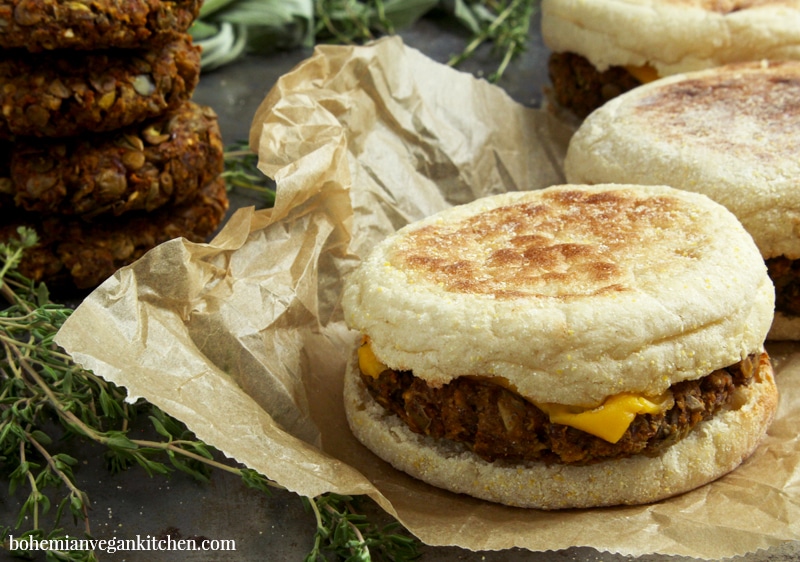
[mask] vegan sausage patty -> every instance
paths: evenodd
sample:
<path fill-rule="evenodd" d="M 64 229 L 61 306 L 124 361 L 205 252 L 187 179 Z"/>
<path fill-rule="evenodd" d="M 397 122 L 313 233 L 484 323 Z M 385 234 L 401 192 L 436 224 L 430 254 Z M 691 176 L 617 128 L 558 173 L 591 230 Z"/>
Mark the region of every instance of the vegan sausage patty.
<path fill-rule="evenodd" d="M 10 188 L 17 205 L 25 210 L 53 214 L 92 216 L 103 213 L 117 215 L 136 210 L 152 211 L 165 205 L 182 203 L 223 171 L 223 145 L 216 114 L 212 108 L 192 102 L 187 102 L 175 110 L 153 120 L 108 133 L 58 140 L 20 140 L 14 145 L 10 160 Z"/>
<path fill-rule="evenodd" d="M 113 130 L 164 114 L 190 99 L 200 77 L 200 47 L 193 45 L 190 35 L 183 34 L 162 45 L 134 50 L 115 49 L 82 52 L 58 51 L 30 54 L 20 49 L 0 51 L 0 139 L 15 136 L 60 137 Z"/>
<path fill-rule="evenodd" d="M 389 412 L 400 417 L 412 431 L 438 439 L 448 439 L 465 444 L 480 457 L 489 462 L 500 460 L 511 462 L 537 461 L 581 465 L 638 454 L 653 455 L 684 437 L 698 424 L 734 402 L 737 388 L 751 383 L 759 357 L 752 355 L 742 361 L 723 369 L 719 369 L 699 379 L 676 383 L 670 389 L 672 407 L 655 414 L 638 414 L 620 439 L 613 443 L 575 428 L 551 422 L 547 414 L 512 390 L 485 378 L 462 376 L 441 387 L 432 387 L 408 371 L 385 370 L 378 378 L 362 373 L 361 379 L 373 398 Z"/>
<path fill-rule="evenodd" d="M 203 0 L 0 0 L 0 48 L 23 48 L 33 52 L 57 49 L 69 49 L 92 50 L 115 47 L 124 48 L 143 48 L 167 40 L 176 33 L 186 32 L 199 13 Z"/>
<path fill-rule="evenodd" d="M 219 176 L 184 203 L 150 212 L 142 211 L 128 213 L 122 217 L 102 216 L 92 221 L 52 215 L 26 214 L 13 209 L 0 211 L 0 242 L 16 238 L 18 226 L 26 226 L 34 229 L 39 236 L 39 242 L 35 247 L 27 249 L 18 270 L 29 279 L 47 283 L 49 287 L 87 289 L 94 288 L 120 268 L 133 262 L 155 246 L 173 238 L 184 237 L 191 241 L 202 242 L 219 226 L 228 208 L 228 200 L 224 179 Z"/>

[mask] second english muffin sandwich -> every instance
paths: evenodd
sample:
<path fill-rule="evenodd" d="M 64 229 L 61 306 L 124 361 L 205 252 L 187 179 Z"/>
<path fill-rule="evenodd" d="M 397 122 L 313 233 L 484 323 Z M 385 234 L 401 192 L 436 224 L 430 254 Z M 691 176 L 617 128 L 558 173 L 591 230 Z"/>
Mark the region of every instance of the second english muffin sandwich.
<path fill-rule="evenodd" d="M 509 505 L 550 509 L 652 502 L 701 486 L 734 469 L 755 450 L 772 419 L 778 401 L 771 366 L 762 345 L 772 318 L 774 294 L 764 263 L 750 236 L 730 212 L 705 196 L 664 187 L 563 185 L 537 191 L 504 193 L 451 209 L 403 228 L 382 242 L 346 280 L 343 301 L 346 322 L 364 336 L 345 374 L 345 407 L 354 435 L 393 466 L 435 486 Z"/>
<path fill-rule="evenodd" d="M 541 32 L 544 42 L 551 51 L 549 70 L 556 102 L 582 118 L 616 95 L 657 78 L 731 63 L 769 59 L 800 60 L 800 0 L 542 0 Z"/>
<path fill-rule="evenodd" d="M 664 185 L 704 194 L 728 208 L 741 222 L 751 235 L 765 260 L 776 289 L 776 313 L 769 339 L 800 339 L 800 164 L 796 148 L 800 142 L 800 61 L 768 62 L 764 61 L 729 65 L 665 78 L 621 95 L 590 115 L 571 139 L 564 164 L 567 181 L 578 183 L 625 182 Z"/>

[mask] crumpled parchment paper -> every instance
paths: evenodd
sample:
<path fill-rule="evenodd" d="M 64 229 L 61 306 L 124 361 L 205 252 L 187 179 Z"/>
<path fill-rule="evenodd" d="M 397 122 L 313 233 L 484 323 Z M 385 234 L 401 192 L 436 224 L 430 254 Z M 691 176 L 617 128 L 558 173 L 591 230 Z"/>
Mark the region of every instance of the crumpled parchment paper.
<path fill-rule="evenodd" d="M 350 435 L 341 404 L 341 379 L 346 360 L 358 337 L 343 325 L 339 303 L 342 279 L 377 241 L 400 226 L 449 206 L 496 192 L 533 189 L 563 182 L 561 165 L 570 130 L 546 112 L 517 105 L 501 89 L 433 61 L 392 37 L 361 47 L 322 46 L 274 86 L 253 118 L 250 143 L 259 153 L 261 169 L 277 182 L 277 200 L 272 210 L 239 209 L 210 244 L 193 244 L 179 238 L 165 243 L 110 278 L 79 306 L 56 337 L 76 362 L 182 420 L 202 440 L 298 494 L 313 496 L 329 491 L 370 496 L 425 543 L 485 551 L 515 547 L 540 551 L 582 546 L 629 555 L 660 553 L 714 559 L 742 554 L 800 538 L 800 354 L 792 343 L 770 346 L 782 392 L 780 411 L 762 447 L 736 471 L 698 490 L 653 505 L 550 512 L 505 507 L 435 489 L 398 472 L 366 450 Z"/>

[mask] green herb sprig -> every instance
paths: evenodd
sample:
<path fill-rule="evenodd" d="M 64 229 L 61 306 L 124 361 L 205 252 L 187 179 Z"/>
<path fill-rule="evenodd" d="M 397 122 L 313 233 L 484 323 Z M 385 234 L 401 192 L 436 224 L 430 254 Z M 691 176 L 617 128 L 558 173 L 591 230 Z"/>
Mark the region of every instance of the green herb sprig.
<path fill-rule="evenodd" d="M 359 44 L 396 32 L 411 25 L 434 10 L 441 9 L 466 28 L 472 36 L 462 52 L 452 57 L 447 63 L 455 67 L 472 56 L 480 45 L 491 42 L 499 58 L 498 68 L 487 77 L 491 81 L 498 81 L 512 60 L 524 50 L 530 34 L 530 20 L 538 8 L 539 0 L 256 0 L 209 0 L 203 5 L 199 17 L 190 30 L 195 42 L 203 47 L 202 68 L 206 71 L 229 64 L 249 52 L 267 53 L 279 49 L 310 47 L 320 43 Z"/>
<path fill-rule="evenodd" d="M 380 529 L 368 521 L 365 515 L 359 514 L 353 503 L 357 498 L 330 493 L 312 500 L 304 499 L 306 507 L 314 512 L 317 524 L 314 547 L 305 560 L 311 562 L 327 560 L 324 553 L 329 550 L 350 562 L 368 562 L 372 560 L 392 560 L 398 562 L 413 560 L 418 557 L 417 543 L 407 535 L 398 532 L 399 523 L 394 522 Z"/>
<path fill-rule="evenodd" d="M 314 0 L 315 25 L 314 30 L 314 40 L 318 43 L 356 44 L 365 42 L 382 36 L 391 34 L 414 23 L 437 6 L 438 0 L 371 0 L 366 1 L 346 0 Z"/>
<path fill-rule="evenodd" d="M 31 558 L 34 552 L 10 551 L 10 535 L 26 544 L 25 539 L 65 539 L 68 535 L 60 525 L 64 516 L 70 515 L 75 525 L 81 525 L 86 538 L 92 538 L 89 494 L 76 483 L 74 468 L 84 460 L 57 450 L 57 443 L 73 440 L 100 445 L 111 473 L 139 467 L 152 478 L 181 471 L 200 481 L 207 481 L 215 469 L 240 476 L 245 485 L 265 493 L 284 488 L 253 470 L 217 460 L 221 455 L 194 436 L 183 424 L 144 400 L 128 404 L 124 390 L 80 367 L 52 340 L 73 309 L 52 302 L 46 287 L 23 276 L 15 269 L 25 251 L 37 243 L 36 233 L 23 227 L 16 238 L 0 244 L 0 297 L 9 305 L 0 312 L 0 474 L 8 483 L 10 496 L 25 489 L 27 493 L 14 524 L 0 527 L 1 548 L 16 557 Z M 309 561 L 327 560 L 326 553 L 346 560 L 408 560 L 416 555 L 416 542 L 406 535 L 373 526 L 354 511 L 349 498 L 328 494 L 315 498 L 302 498 L 318 518 Z M 46 552 L 47 561 L 96 562 L 96 552 Z M 130 430 L 136 420 L 148 423 L 154 439 L 132 439 Z"/>
<path fill-rule="evenodd" d="M 467 2 L 466 0 L 455 0 L 454 15 L 472 32 L 472 38 L 461 53 L 452 57 L 447 63 L 451 66 L 456 67 L 472 56 L 481 45 L 491 43 L 494 51 L 500 54 L 500 62 L 496 70 L 486 78 L 491 82 L 497 82 L 502 77 L 511 61 L 525 50 L 530 34 L 531 19 L 538 9 L 539 0 L 491 0 Z"/>
<path fill-rule="evenodd" d="M 225 179 L 227 190 L 242 189 L 255 193 L 261 197 L 265 206 L 270 207 L 274 205 L 275 199 L 275 182 L 258 169 L 258 156 L 249 147 L 248 143 L 244 141 L 238 141 L 227 147 L 224 153 L 224 170 L 222 176 Z"/>

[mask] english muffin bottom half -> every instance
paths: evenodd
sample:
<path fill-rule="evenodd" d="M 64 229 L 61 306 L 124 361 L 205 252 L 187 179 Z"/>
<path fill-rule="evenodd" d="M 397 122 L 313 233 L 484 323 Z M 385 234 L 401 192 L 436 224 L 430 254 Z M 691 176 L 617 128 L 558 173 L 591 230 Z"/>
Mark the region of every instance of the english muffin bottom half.
<path fill-rule="evenodd" d="M 800 143 L 800 61 L 761 61 L 728 65 L 664 78 L 621 95 L 590 115 L 571 138 L 564 164 L 567 181 L 577 183 L 628 182 L 646 184 L 667 184 L 673 187 L 704 194 L 728 208 L 741 222 L 753 238 L 767 264 L 776 292 L 775 318 L 768 339 L 800 340 L 800 203 L 800 193 L 797 188 L 800 166 L 795 147 Z"/>
<path fill-rule="evenodd" d="M 347 325 L 364 335 L 345 373 L 344 400 L 350 428 L 365 446 L 397 468 L 434 486 L 509 505 L 546 509 L 648 503 L 696 488 L 731 471 L 752 454 L 769 426 L 778 402 L 772 371 L 763 343 L 772 319 L 774 290 L 754 241 L 730 212 L 705 196 L 662 186 L 610 184 L 553 186 L 542 190 L 495 195 L 450 209 L 403 228 L 383 241 L 344 282 L 343 305 Z"/>

